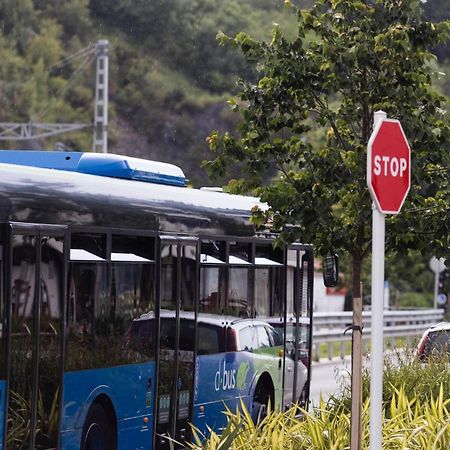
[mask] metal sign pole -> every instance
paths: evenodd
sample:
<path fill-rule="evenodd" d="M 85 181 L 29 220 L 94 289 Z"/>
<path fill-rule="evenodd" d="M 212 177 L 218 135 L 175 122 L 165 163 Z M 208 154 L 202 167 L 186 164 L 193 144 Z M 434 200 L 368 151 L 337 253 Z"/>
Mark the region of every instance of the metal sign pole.
<path fill-rule="evenodd" d="M 372 320 L 371 327 L 371 353 L 370 404 L 370 450 L 380 450 L 382 447 L 382 399 L 383 377 L 384 347 L 383 331 L 384 319 L 384 301 L 383 297 L 384 291 L 385 236 L 385 215 L 379 211 L 374 201 L 372 205 L 372 248 L 371 313 Z M 386 118 L 386 113 L 380 111 L 374 114 L 374 128 L 378 121 Z"/>
<path fill-rule="evenodd" d="M 370 405 L 370 450 L 381 450 L 382 424 L 382 399 L 383 377 L 384 343 L 383 335 L 384 309 L 383 294 L 384 288 L 385 228 L 385 217 L 383 213 L 379 212 L 375 204 L 373 204 L 372 211 L 372 227 L 373 231 L 372 246 L 372 279 L 371 314 L 372 318 L 371 333 L 371 352 Z"/>

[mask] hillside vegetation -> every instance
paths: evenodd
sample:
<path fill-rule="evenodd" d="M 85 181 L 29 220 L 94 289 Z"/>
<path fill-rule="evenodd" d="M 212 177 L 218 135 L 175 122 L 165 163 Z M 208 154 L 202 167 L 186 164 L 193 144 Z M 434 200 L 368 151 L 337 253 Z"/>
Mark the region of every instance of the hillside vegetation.
<path fill-rule="evenodd" d="M 0 18 L 2 25 L 0 52 L 2 63 L 0 67 L 0 122 L 71 122 L 92 123 L 93 115 L 94 65 L 92 57 L 81 51 L 102 38 L 110 41 L 110 151 L 172 162 L 181 166 L 195 186 L 208 184 L 207 174 L 200 168 L 200 162 L 209 156 L 205 138 L 212 129 L 232 129 L 235 119 L 229 112 L 225 100 L 232 94 L 238 74 L 251 76 L 250 70 L 239 53 L 217 45 L 216 35 L 219 30 L 231 35 L 243 30 L 259 39 L 270 38 L 273 21 L 279 23 L 285 36 L 295 36 L 295 17 L 283 8 L 283 0 L 163 0 L 159 1 L 137 0 L 65 0 L 0 0 Z M 52 149 L 60 141 L 70 150 L 91 150 L 92 129 L 61 135 L 44 140 L 23 142 L 2 142 L 2 148 Z M 433 0 L 433 21 L 446 17 L 445 0 Z M 448 55 L 447 49 L 438 49 L 442 62 Z M 295 2 L 307 8 L 309 0 Z"/>

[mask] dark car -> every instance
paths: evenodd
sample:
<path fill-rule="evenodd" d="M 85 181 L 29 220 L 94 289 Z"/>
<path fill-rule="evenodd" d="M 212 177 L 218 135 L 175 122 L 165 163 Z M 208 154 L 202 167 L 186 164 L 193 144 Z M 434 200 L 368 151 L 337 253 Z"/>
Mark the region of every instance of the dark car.
<path fill-rule="evenodd" d="M 431 327 L 425 331 L 417 347 L 417 356 L 423 361 L 433 354 L 440 355 L 446 353 L 450 356 L 450 322 L 442 322 Z"/>

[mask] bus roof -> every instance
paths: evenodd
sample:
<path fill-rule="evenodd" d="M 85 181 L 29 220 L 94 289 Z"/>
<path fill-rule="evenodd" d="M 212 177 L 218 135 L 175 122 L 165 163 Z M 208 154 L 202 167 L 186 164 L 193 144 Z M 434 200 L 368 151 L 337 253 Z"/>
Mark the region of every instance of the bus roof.
<path fill-rule="evenodd" d="M 178 186 L 187 186 L 187 180 L 182 170 L 178 167 L 172 164 L 120 155 L 105 153 L 93 153 L 46 151 L 14 150 L 0 150 L 0 162 L 3 163 L 68 171 L 110 177 Z"/>
<path fill-rule="evenodd" d="M 78 225 L 103 226 L 185 234 L 195 234 L 249 236 L 254 235 L 254 227 L 250 222 L 251 210 L 256 206 L 264 210 L 268 207 L 257 198 L 158 184 L 141 182 L 66 171 L 7 164 L 0 163 L 0 221 L 10 221 L 36 223 Z"/>

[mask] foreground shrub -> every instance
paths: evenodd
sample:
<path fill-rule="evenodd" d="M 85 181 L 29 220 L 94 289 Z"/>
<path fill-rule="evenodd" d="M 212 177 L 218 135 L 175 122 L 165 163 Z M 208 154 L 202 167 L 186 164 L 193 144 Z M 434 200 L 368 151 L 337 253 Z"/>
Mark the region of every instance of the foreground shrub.
<path fill-rule="evenodd" d="M 403 389 L 409 399 L 416 397 L 423 403 L 432 396 L 437 399 L 442 386 L 445 399 L 450 398 L 450 376 L 449 357 L 447 354 L 441 355 L 434 355 L 429 358 L 425 364 L 416 357 L 415 348 L 408 348 L 406 349 L 399 349 L 386 355 L 384 363 L 383 382 L 383 402 L 387 416 L 389 416 L 389 405 L 396 390 Z M 370 366 L 367 364 L 363 370 L 362 389 L 362 396 L 363 400 L 369 397 L 370 393 Z M 344 403 L 347 411 L 351 409 L 351 389 L 349 377 L 347 377 L 347 382 L 344 384 L 342 397 L 337 402 L 337 404 Z"/>
<path fill-rule="evenodd" d="M 242 410 L 235 413 L 227 411 L 228 426 L 220 435 L 212 431 L 207 439 L 194 430 L 194 443 L 190 444 L 191 450 L 244 450 L 248 449 L 263 450 L 327 450 L 350 449 L 350 414 L 344 402 L 335 402 L 332 407 L 321 400 L 319 407 L 311 413 L 300 411 L 303 415 L 302 419 L 297 419 L 298 409 L 294 408 L 284 413 L 272 412 L 258 425 L 254 425 L 250 415 L 242 404 Z M 383 449 L 434 450 L 448 450 L 450 446 L 450 399 L 444 397 L 444 388 L 442 384 L 438 388 L 438 395 L 422 400 L 416 396 L 408 397 L 404 389 L 393 389 L 388 414 L 383 414 Z M 362 411 L 362 448 L 369 448 L 369 400 L 365 400 Z"/>

